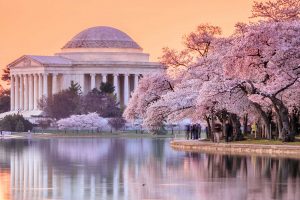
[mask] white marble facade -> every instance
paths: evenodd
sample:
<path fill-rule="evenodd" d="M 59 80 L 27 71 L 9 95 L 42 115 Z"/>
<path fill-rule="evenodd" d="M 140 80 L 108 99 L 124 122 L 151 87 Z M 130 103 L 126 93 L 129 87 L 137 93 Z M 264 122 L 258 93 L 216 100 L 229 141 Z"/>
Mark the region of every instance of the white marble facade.
<path fill-rule="evenodd" d="M 129 100 L 131 92 L 136 88 L 139 80 L 141 76 L 160 70 L 160 64 L 153 62 L 149 62 L 149 54 L 144 53 L 141 47 L 126 34 L 114 28 L 100 26 L 87 29 L 78 34 L 64 46 L 60 52 L 52 56 L 44 56 L 26 55 L 16 60 L 9 65 L 11 76 L 11 112 L 17 112 L 22 113 L 28 117 L 32 115 L 39 115 L 43 112 L 38 109 L 38 103 L 41 98 L 50 96 L 69 87 L 72 81 L 80 84 L 83 93 L 85 94 L 93 88 L 99 88 L 101 82 L 108 82 L 114 85 L 117 98 L 121 105 L 126 106 Z"/>

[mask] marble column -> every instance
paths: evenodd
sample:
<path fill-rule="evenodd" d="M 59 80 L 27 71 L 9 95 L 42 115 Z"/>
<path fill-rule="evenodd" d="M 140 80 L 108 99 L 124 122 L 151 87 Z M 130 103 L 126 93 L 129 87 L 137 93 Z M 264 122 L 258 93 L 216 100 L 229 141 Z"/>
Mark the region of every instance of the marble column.
<path fill-rule="evenodd" d="M 124 74 L 124 105 L 127 106 L 129 99 L 129 74 Z"/>
<path fill-rule="evenodd" d="M 14 111 L 15 109 L 15 76 L 13 75 L 11 75 L 11 86 L 10 95 L 11 109 L 9 110 Z"/>
<path fill-rule="evenodd" d="M 119 82 L 118 78 L 119 74 L 113 74 L 113 79 L 114 83 L 113 81 L 114 84 L 115 94 L 117 98 L 117 102 L 121 101 L 120 100 L 119 84 Z"/>
<path fill-rule="evenodd" d="M 15 110 L 18 111 L 19 109 L 19 75 L 15 75 Z"/>
<path fill-rule="evenodd" d="M 58 90 L 57 89 L 57 82 L 58 74 L 56 74 L 54 73 L 52 77 L 52 95 L 56 94 Z"/>
<path fill-rule="evenodd" d="M 29 91 L 28 89 L 29 95 L 29 111 L 33 110 L 33 96 L 34 98 L 33 93 L 33 78 L 32 74 L 30 74 L 28 75 L 28 79 Z"/>
<path fill-rule="evenodd" d="M 26 74 L 25 73 L 23 78 L 24 80 L 23 86 L 24 84 L 24 110 L 28 110 L 29 108 L 28 104 L 29 98 L 29 94 L 28 79 L 28 75 Z"/>
<path fill-rule="evenodd" d="M 38 83 L 39 81 L 38 86 L 39 91 L 38 94 L 38 99 L 40 100 L 41 99 L 43 94 L 42 95 L 43 86 L 43 82 L 42 84 L 43 79 L 42 74 L 38 74 L 38 81 L 39 79 Z"/>
<path fill-rule="evenodd" d="M 33 105 L 34 110 L 37 110 L 38 98 L 38 76 L 37 74 L 33 74 L 34 84 L 34 89 L 33 94 L 34 92 L 33 96 L 34 96 L 33 102 L 34 101 L 33 103 L 34 107 Z"/>
<path fill-rule="evenodd" d="M 46 99 L 48 96 L 48 75 L 49 74 L 45 73 L 43 75 L 43 95 Z"/>
<path fill-rule="evenodd" d="M 102 82 L 105 83 L 107 82 L 107 74 L 102 74 Z"/>
<path fill-rule="evenodd" d="M 20 103 L 20 107 L 18 107 L 22 110 L 24 110 L 24 89 L 23 91 L 24 85 L 24 81 L 23 80 L 24 76 L 22 75 L 20 75 L 20 100 L 19 98 Z"/>
<path fill-rule="evenodd" d="M 134 90 L 137 88 L 138 84 L 138 78 L 139 74 L 134 74 Z"/>
<path fill-rule="evenodd" d="M 95 81 L 96 74 L 90 74 L 91 78 L 91 89 L 92 91 L 95 87 L 96 89 L 96 81 L 95 83 L 96 79 Z"/>

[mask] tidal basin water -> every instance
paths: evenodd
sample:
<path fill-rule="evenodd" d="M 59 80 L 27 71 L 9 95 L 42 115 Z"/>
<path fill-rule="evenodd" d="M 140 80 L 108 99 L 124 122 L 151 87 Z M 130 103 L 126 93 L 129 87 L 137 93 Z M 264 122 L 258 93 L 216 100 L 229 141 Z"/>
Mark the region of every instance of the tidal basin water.
<path fill-rule="evenodd" d="M 171 149 L 169 145 L 169 139 L 136 138 L 132 139 L 114 138 L 57 138 L 55 139 L 41 139 L 27 140 L 23 139 L 5 140 L 0 140 L 0 200 L 47 200 L 51 199 L 80 200 L 105 199 L 119 200 L 126 199 L 131 200 L 150 199 L 185 200 L 196 199 L 211 200 L 277 199 L 292 200 L 300 199 L 300 161 L 292 159 L 249 156 L 236 156 L 213 154 L 179 152 Z"/>

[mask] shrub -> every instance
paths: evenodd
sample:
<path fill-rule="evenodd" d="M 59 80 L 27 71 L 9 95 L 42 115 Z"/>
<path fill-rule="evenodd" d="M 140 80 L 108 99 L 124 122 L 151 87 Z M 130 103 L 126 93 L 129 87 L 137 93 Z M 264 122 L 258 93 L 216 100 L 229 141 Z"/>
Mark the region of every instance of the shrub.
<path fill-rule="evenodd" d="M 46 128 L 50 127 L 52 121 L 49 119 L 41 119 L 43 120 L 38 120 L 37 122 L 38 126 L 42 128 L 42 129 L 46 129 Z"/>
<path fill-rule="evenodd" d="M 116 130 L 120 130 L 121 129 L 125 126 L 126 120 L 120 117 L 121 118 L 113 118 L 109 119 L 108 123 L 109 123 L 110 126 Z"/>
<path fill-rule="evenodd" d="M 9 131 L 25 131 L 32 130 L 33 126 L 32 123 L 31 123 L 27 120 L 21 115 L 17 114 L 13 114 L 15 115 L 8 115 L 3 118 L 0 122 L 0 126 L 2 130 Z"/>
<path fill-rule="evenodd" d="M 25 128 L 24 123 L 20 120 L 19 120 L 16 125 L 15 131 L 18 132 L 24 132 Z"/>

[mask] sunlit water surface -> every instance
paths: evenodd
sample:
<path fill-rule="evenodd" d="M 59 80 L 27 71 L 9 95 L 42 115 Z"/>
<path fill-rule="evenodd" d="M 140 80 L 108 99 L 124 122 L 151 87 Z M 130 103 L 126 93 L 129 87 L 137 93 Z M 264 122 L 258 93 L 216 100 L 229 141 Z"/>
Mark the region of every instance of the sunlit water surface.
<path fill-rule="evenodd" d="M 24 140 L 17 139 L 0 141 L 0 200 L 29 200 L 58 199 L 74 200 L 113 199 L 117 200 L 126 199 L 130 200 L 143 199 L 191 200 L 196 199 L 211 200 L 276 199 L 292 200 L 300 199 L 300 160 L 250 156 L 227 156 L 215 154 L 177 152 L 170 148 L 168 139 L 156 139 L 88 138 L 78 138 L 74 139 L 66 138 L 58 139 Z"/>

